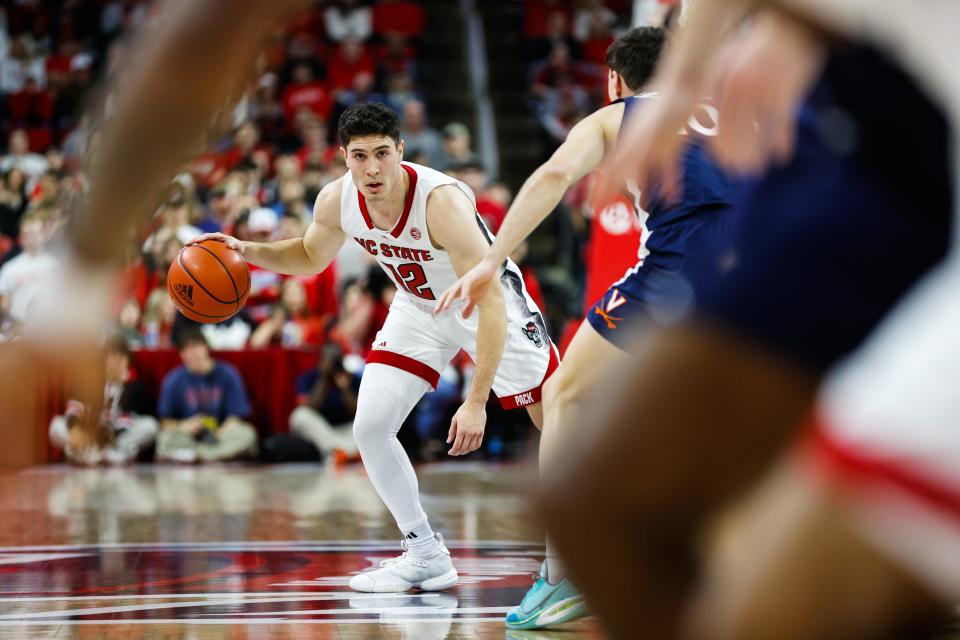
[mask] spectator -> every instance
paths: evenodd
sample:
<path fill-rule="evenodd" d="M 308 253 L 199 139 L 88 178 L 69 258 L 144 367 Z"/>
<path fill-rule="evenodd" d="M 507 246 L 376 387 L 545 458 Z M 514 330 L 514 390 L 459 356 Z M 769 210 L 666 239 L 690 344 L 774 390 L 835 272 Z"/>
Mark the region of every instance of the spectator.
<path fill-rule="evenodd" d="M 373 58 L 363 43 L 355 38 L 347 38 L 340 45 L 331 58 L 328 65 L 329 72 L 328 77 L 333 93 L 337 93 L 351 90 L 354 86 L 357 75 L 365 73 L 372 77 L 377 69 Z"/>
<path fill-rule="evenodd" d="M 332 107 L 330 92 L 327 85 L 315 79 L 313 70 L 309 64 L 299 63 L 293 69 L 291 84 L 284 89 L 282 100 L 285 118 L 289 127 L 295 122 L 297 111 L 304 106 L 323 121 L 327 121 L 331 115 Z"/>
<path fill-rule="evenodd" d="M 591 13 L 588 25 L 587 37 L 582 41 L 582 57 L 585 62 L 601 68 L 605 68 L 606 51 L 615 39 L 608 23 L 600 13 Z"/>
<path fill-rule="evenodd" d="M 380 0 L 373 8 L 373 29 L 376 34 L 383 35 L 394 33 L 412 39 L 419 37 L 425 26 L 425 17 L 423 9 L 419 3 L 406 0 Z"/>
<path fill-rule="evenodd" d="M 139 349 L 143 347 L 145 342 L 144 337 L 140 330 L 140 323 L 142 315 L 142 310 L 140 305 L 136 298 L 129 298 L 121 305 L 117 315 L 118 335 L 123 338 L 128 346 L 132 349 Z"/>
<path fill-rule="evenodd" d="M 455 166 L 460 164 L 477 162 L 478 160 L 471 147 L 471 134 L 469 129 L 465 124 L 454 122 L 446 125 L 443 129 L 443 146 L 446 159 L 446 164 L 444 170 L 449 166 Z"/>
<path fill-rule="evenodd" d="M 571 18 L 567 0 L 525 0 L 524 5 L 524 36 L 530 40 L 545 36 L 549 30 L 550 17 L 557 13 L 562 14 L 565 24 Z"/>
<path fill-rule="evenodd" d="M 276 305 L 268 318 L 261 322 L 250 337 L 250 346 L 254 348 L 262 348 L 272 345 L 279 345 L 290 348 L 297 348 L 307 346 L 321 346 L 325 338 L 325 321 L 313 313 L 308 303 L 304 282 L 300 278 L 290 278 L 284 279 L 281 285 L 281 297 L 280 304 Z"/>
<path fill-rule="evenodd" d="M 398 113 L 402 113 L 404 106 L 409 100 L 416 99 L 422 99 L 414 87 L 413 79 L 409 72 L 401 72 L 389 76 L 387 80 L 387 85 L 386 104 L 393 110 Z"/>
<path fill-rule="evenodd" d="M 233 209 L 231 199 L 228 195 L 227 190 L 225 186 L 217 186 L 209 192 L 208 205 L 206 209 L 206 214 L 202 219 L 197 222 L 197 228 L 205 233 L 216 232 L 220 232 L 229 227 L 232 222 Z"/>
<path fill-rule="evenodd" d="M 9 54 L 0 60 L 0 93 L 12 94 L 22 90 L 29 76 L 35 79 L 38 86 L 46 87 L 46 67 L 44 57 L 35 53 L 33 42 L 29 35 L 21 34 L 13 40 Z"/>
<path fill-rule="evenodd" d="M 599 76 L 596 70 L 578 61 L 573 59 L 570 47 L 560 41 L 553 45 L 547 61 L 541 65 L 535 75 L 533 81 L 532 92 L 534 96 L 541 99 L 547 97 L 548 93 L 563 86 L 588 87 L 594 87 L 597 83 Z"/>
<path fill-rule="evenodd" d="M 154 442 L 158 429 L 157 420 L 148 413 L 143 388 L 130 364 L 130 351 L 126 341 L 122 336 L 114 335 L 105 344 L 105 374 L 104 403 L 100 418 L 100 445 L 78 452 L 73 448 L 71 435 L 74 429 L 80 429 L 80 421 L 87 408 L 75 401 L 68 401 L 65 413 L 54 417 L 49 425 L 49 438 L 53 445 L 64 450 L 67 459 L 78 464 L 97 464 L 104 460 L 112 464 L 121 464 L 134 461 L 139 453 Z"/>
<path fill-rule="evenodd" d="M 178 313 L 175 306 L 170 297 L 165 286 L 157 286 L 148 296 L 144 307 L 143 320 L 144 347 L 151 349 L 168 347 L 173 344 L 173 326 L 177 318 Z"/>
<path fill-rule="evenodd" d="M 539 105 L 538 119 L 543 130 L 547 136 L 547 143 L 545 147 L 545 156 L 550 153 L 563 142 L 574 125 L 582 119 L 589 110 L 589 98 L 583 88 L 577 85 L 564 81 L 558 88 L 547 92 L 544 99 Z"/>
<path fill-rule="evenodd" d="M 8 141 L 8 153 L 0 163 L 0 171 L 7 172 L 16 169 L 20 171 L 31 181 L 35 180 L 47 171 L 48 165 L 46 158 L 42 155 L 30 151 L 29 137 L 24 129 L 15 129 L 10 134 Z"/>
<path fill-rule="evenodd" d="M 278 92 L 278 76 L 271 71 L 262 75 L 248 105 L 248 117 L 257 124 L 265 141 L 275 145 L 280 139 L 284 126 L 284 110 Z"/>
<path fill-rule="evenodd" d="M 481 217 L 493 233 L 497 233 L 506 216 L 512 197 L 510 190 L 504 183 L 496 182 L 489 185 L 477 199 L 477 211 Z"/>
<path fill-rule="evenodd" d="M 158 246 L 167 246 L 164 244 L 169 237 L 175 237 L 182 245 L 202 233 L 200 229 L 189 222 L 190 210 L 187 201 L 180 192 L 174 192 L 170 199 L 161 206 L 159 213 L 162 225 L 144 242 L 144 251 L 149 252 Z"/>
<path fill-rule="evenodd" d="M 54 102 L 53 97 L 50 92 L 39 87 L 34 77 L 28 76 L 21 90 L 9 96 L 8 101 L 9 114 L 14 125 L 20 127 L 48 127 L 53 116 Z"/>
<path fill-rule="evenodd" d="M 474 193 L 476 200 L 479 200 L 481 196 L 486 190 L 489 178 L 487 171 L 481 162 L 475 158 L 470 160 L 457 162 L 448 165 L 445 172 L 468 185 Z"/>
<path fill-rule="evenodd" d="M 426 165 L 432 167 L 443 167 L 446 162 L 443 147 L 443 140 L 439 132 L 427 124 L 424 103 L 416 99 L 410 99 L 403 107 L 401 121 L 400 135 L 404 143 L 405 154 L 413 156 L 419 153 L 424 156 Z"/>
<path fill-rule="evenodd" d="M 366 357 L 374 337 L 385 317 L 379 318 L 378 306 L 382 304 L 360 280 L 347 280 L 344 285 L 338 322 L 330 332 L 330 340 L 336 343 L 344 354 L 356 354 Z"/>
<path fill-rule="evenodd" d="M 46 236 L 43 221 L 37 213 L 27 213 L 20 221 L 19 241 L 22 252 L 16 257 L 11 259 L 0 268 L 0 314 L 21 325 L 26 319 L 29 304 L 38 294 L 56 269 L 57 261 L 45 248 Z"/>
<path fill-rule="evenodd" d="M 328 164 L 336 153 L 336 149 L 329 145 L 327 128 L 323 122 L 314 117 L 304 119 L 299 128 L 299 134 L 302 145 L 296 153 L 301 167 L 306 168 L 308 164 L 324 165 Z"/>
<path fill-rule="evenodd" d="M 400 34 L 391 32 L 384 34 L 382 43 L 375 48 L 375 56 L 379 71 L 384 78 L 399 73 L 404 73 L 414 76 L 416 72 L 415 57 L 415 48 L 411 45 L 406 37 Z"/>
<path fill-rule="evenodd" d="M 541 61 L 548 57 L 553 48 L 558 44 L 566 46 L 573 56 L 578 57 L 580 50 L 579 42 L 571 35 L 569 27 L 570 21 L 567 13 L 559 11 L 553 11 L 547 15 L 546 30 L 541 37 L 530 40 L 527 44 L 528 56 L 531 61 Z"/>
<path fill-rule="evenodd" d="M 233 145 L 223 153 L 222 162 L 223 166 L 229 171 L 234 169 L 244 160 L 255 163 L 253 157 L 256 151 L 261 151 L 269 153 L 265 147 L 259 144 L 260 140 L 260 132 L 256 124 L 248 120 L 242 123 L 236 130 L 233 140 Z"/>
<path fill-rule="evenodd" d="M 581 42 L 585 42 L 591 37 L 598 26 L 605 26 L 608 31 L 613 28 L 618 19 L 617 14 L 607 7 L 604 0 L 584 0 L 583 4 L 577 10 L 574 16 L 572 33 L 574 37 Z"/>
<path fill-rule="evenodd" d="M 348 90 L 338 92 L 336 100 L 336 113 L 333 120 L 338 121 L 341 113 L 354 104 L 361 102 L 385 102 L 386 98 L 380 93 L 374 90 L 375 78 L 373 72 L 361 71 L 354 76 L 352 87 Z"/>
<path fill-rule="evenodd" d="M 250 292 L 247 302 L 247 307 L 255 324 L 263 323 L 272 314 L 274 305 L 279 301 L 281 290 L 282 276 L 274 271 L 261 268 L 256 265 L 249 265 L 251 279 Z M 258 242 L 267 242 L 271 240 L 279 228 L 279 219 L 276 213 L 268 208 L 261 207 L 250 211 L 246 224 L 246 239 Z"/>
<path fill-rule="evenodd" d="M 359 453 L 352 434 L 353 422 L 356 412 L 360 377 L 345 370 L 343 362 L 343 353 L 337 345 L 331 344 L 324 348 L 317 367 L 299 376 L 296 387 L 298 406 L 290 415 L 290 429 L 312 443 L 326 456 L 336 455 L 336 451 L 349 458 L 355 458 Z"/>
<path fill-rule="evenodd" d="M 253 426 L 244 420 L 252 413 L 242 378 L 233 366 L 213 359 L 202 332 L 194 327 L 183 331 L 178 342 L 178 348 L 183 364 L 172 371 L 164 378 L 161 389 L 158 412 L 162 428 L 157 440 L 157 459 L 181 462 L 205 462 L 229 460 L 257 453 L 257 433 Z"/>
<path fill-rule="evenodd" d="M 324 23 L 328 37 L 334 42 L 339 43 L 349 38 L 364 41 L 368 39 L 372 32 L 372 14 L 370 8 L 357 0 L 334 0 L 324 13 Z"/>

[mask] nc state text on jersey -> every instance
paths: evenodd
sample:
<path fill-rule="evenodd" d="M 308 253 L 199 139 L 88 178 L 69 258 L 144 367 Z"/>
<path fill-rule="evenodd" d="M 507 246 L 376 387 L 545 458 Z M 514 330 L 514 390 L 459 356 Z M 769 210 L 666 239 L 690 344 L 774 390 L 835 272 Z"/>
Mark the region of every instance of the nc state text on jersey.
<path fill-rule="evenodd" d="M 374 256 L 380 255 L 385 258 L 395 258 L 419 262 L 426 262 L 434 260 L 429 250 L 419 249 L 379 243 L 371 239 L 365 239 L 354 237 L 355 241 L 369 253 Z"/>

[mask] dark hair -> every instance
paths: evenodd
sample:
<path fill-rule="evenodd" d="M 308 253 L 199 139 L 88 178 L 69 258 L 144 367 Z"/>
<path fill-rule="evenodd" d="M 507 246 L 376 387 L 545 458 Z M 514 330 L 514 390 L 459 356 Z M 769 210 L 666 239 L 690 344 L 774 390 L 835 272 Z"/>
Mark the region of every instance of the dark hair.
<path fill-rule="evenodd" d="M 604 60 L 610 69 L 621 75 L 627 87 L 634 91 L 638 90 L 649 81 L 653 74 L 664 44 L 666 35 L 663 29 L 658 27 L 637 27 L 629 30 L 612 43 L 607 50 Z"/>
<path fill-rule="evenodd" d="M 202 343 L 205 346 L 209 346 L 207 341 L 199 326 L 187 326 L 182 329 L 177 338 L 176 343 L 178 351 L 181 351 L 192 344 Z"/>
<path fill-rule="evenodd" d="M 104 349 L 107 353 L 114 353 L 122 355 L 129 358 L 131 354 L 131 350 L 127 341 L 120 333 L 111 333 L 107 338 L 105 342 Z"/>
<path fill-rule="evenodd" d="M 398 117 L 391 109 L 382 103 L 372 102 L 360 102 L 346 109 L 341 115 L 338 122 L 338 135 L 340 144 L 346 147 L 352 138 L 363 136 L 386 136 L 392 138 L 395 143 L 399 143 L 400 138 Z"/>

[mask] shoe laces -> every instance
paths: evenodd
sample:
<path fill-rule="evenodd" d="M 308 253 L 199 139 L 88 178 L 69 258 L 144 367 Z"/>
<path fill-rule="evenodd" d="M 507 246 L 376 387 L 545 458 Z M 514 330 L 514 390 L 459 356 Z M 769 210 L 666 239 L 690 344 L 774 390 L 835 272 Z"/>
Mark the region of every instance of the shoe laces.
<path fill-rule="evenodd" d="M 427 563 L 421 559 L 415 557 L 409 554 L 409 549 L 406 540 L 401 540 L 401 547 L 403 551 L 400 556 L 392 558 L 386 559 L 380 562 L 380 567 L 386 567 L 396 565 L 402 563 L 411 563 L 421 567 L 425 567 Z"/>

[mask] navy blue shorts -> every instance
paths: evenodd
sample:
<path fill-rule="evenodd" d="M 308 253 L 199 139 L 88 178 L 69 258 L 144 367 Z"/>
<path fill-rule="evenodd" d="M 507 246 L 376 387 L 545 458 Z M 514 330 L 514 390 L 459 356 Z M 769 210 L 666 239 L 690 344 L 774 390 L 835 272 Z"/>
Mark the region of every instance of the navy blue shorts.
<path fill-rule="evenodd" d="M 876 55 L 860 51 L 847 59 L 833 60 L 813 100 L 827 99 L 827 106 L 812 104 L 799 119 L 796 157 L 786 166 L 772 171 L 746 192 L 739 204 L 741 213 L 734 268 L 720 279 L 707 271 L 698 272 L 693 281 L 700 315 L 821 373 L 859 346 L 902 295 L 946 253 L 951 232 L 952 194 L 948 158 L 949 129 L 941 114 L 916 90 L 911 81 Z"/>
<path fill-rule="evenodd" d="M 642 263 L 628 270 L 621 280 L 613 284 L 599 300 L 591 306 L 586 319 L 599 334 L 617 347 L 626 350 L 630 339 L 631 329 L 643 322 L 670 324 L 687 315 L 694 306 L 695 296 L 690 275 L 704 271 L 720 274 L 731 257 L 737 224 L 737 210 L 720 205 L 702 211 L 697 215 L 651 232 L 657 242 L 648 242 L 651 252 Z"/>

